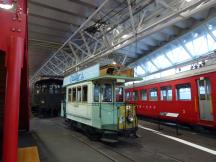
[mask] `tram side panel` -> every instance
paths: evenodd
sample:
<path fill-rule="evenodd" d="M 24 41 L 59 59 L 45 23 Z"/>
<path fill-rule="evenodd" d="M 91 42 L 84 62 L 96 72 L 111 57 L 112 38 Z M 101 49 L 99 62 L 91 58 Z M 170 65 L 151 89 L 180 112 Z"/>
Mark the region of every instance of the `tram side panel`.
<path fill-rule="evenodd" d="M 67 88 L 66 107 L 66 117 L 69 119 L 91 126 L 92 124 L 92 112 L 91 97 L 92 95 L 90 89 L 92 88 L 92 84 L 89 82 L 90 83 L 79 84 L 75 86 L 68 86 Z M 81 98 L 80 87 L 82 91 L 82 88 L 83 86 L 87 86 L 88 91 L 88 95 L 87 101 L 83 102 L 81 102 Z M 70 94 L 71 92 L 71 96 Z"/>

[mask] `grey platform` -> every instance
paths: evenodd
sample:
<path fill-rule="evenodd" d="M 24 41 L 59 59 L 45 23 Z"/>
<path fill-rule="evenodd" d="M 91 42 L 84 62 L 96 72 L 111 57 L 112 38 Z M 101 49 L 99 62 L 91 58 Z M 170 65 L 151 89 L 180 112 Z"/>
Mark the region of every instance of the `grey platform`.
<path fill-rule="evenodd" d="M 47 119 L 38 119 L 36 118 L 31 120 L 31 131 L 34 138 L 38 145 L 40 154 L 41 162 L 106 162 L 114 161 L 125 162 L 133 161 L 138 162 L 177 162 L 181 161 L 190 162 L 211 162 L 216 161 L 216 156 L 212 154 L 206 152 L 178 142 L 159 135 L 147 130 L 139 129 L 138 133 L 140 137 L 136 139 L 132 138 L 128 139 L 123 137 L 120 142 L 113 145 L 103 144 L 105 143 L 91 141 L 83 134 L 79 132 L 69 129 L 64 126 L 63 120 L 59 118 Z M 203 136 L 189 131 L 179 131 L 184 135 L 177 137 L 204 146 L 213 150 L 216 150 L 216 142 L 215 138 Z M 164 128 L 165 134 L 170 133 L 171 136 L 175 136 L 175 129 L 167 127 L 168 128 Z M 140 124 L 153 129 L 158 126 L 147 122 L 140 122 Z"/>

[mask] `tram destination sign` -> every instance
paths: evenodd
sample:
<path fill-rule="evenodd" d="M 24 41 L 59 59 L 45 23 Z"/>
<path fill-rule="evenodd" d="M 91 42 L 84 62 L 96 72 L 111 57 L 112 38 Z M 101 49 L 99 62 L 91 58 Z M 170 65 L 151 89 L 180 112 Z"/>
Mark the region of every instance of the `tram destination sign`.
<path fill-rule="evenodd" d="M 100 73 L 99 67 L 100 68 L 99 64 L 97 64 L 95 65 L 90 67 L 86 69 L 79 71 L 68 76 L 64 78 L 63 85 L 63 86 L 67 86 L 68 85 L 77 83 L 83 81 L 87 80 L 92 78 L 99 77 Z"/>

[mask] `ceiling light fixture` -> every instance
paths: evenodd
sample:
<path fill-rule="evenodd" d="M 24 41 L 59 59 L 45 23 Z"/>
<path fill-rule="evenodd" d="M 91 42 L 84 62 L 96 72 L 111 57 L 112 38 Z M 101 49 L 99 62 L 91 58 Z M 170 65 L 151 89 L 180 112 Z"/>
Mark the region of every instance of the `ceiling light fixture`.
<path fill-rule="evenodd" d="M 9 10 L 13 8 L 13 4 L 0 4 L 0 8 L 4 9 Z"/>
<path fill-rule="evenodd" d="M 128 36 L 130 35 L 126 34 L 122 36 L 123 39 L 128 38 Z"/>

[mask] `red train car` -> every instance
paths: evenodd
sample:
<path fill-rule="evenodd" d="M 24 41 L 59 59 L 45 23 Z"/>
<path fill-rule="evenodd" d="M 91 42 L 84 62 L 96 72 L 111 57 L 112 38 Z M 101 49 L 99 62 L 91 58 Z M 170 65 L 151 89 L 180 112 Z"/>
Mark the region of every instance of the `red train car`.
<path fill-rule="evenodd" d="M 167 112 L 179 114 L 178 121 L 183 124 L 195 125 L 199 125 L 216 128 L 216 65 L 212 65 L 201 68 L 180 73 L 172 76 L 135 84 L 132 86 L 126 88 L 126 100 L 131 103 L 137 105 L 137 114 L 141 116 L 151 117 L 158 118 L 162 112 Z M 163 116 L 162 118 L 166 120 L 176 120 L 171 117 L 167 117 Z"/>

